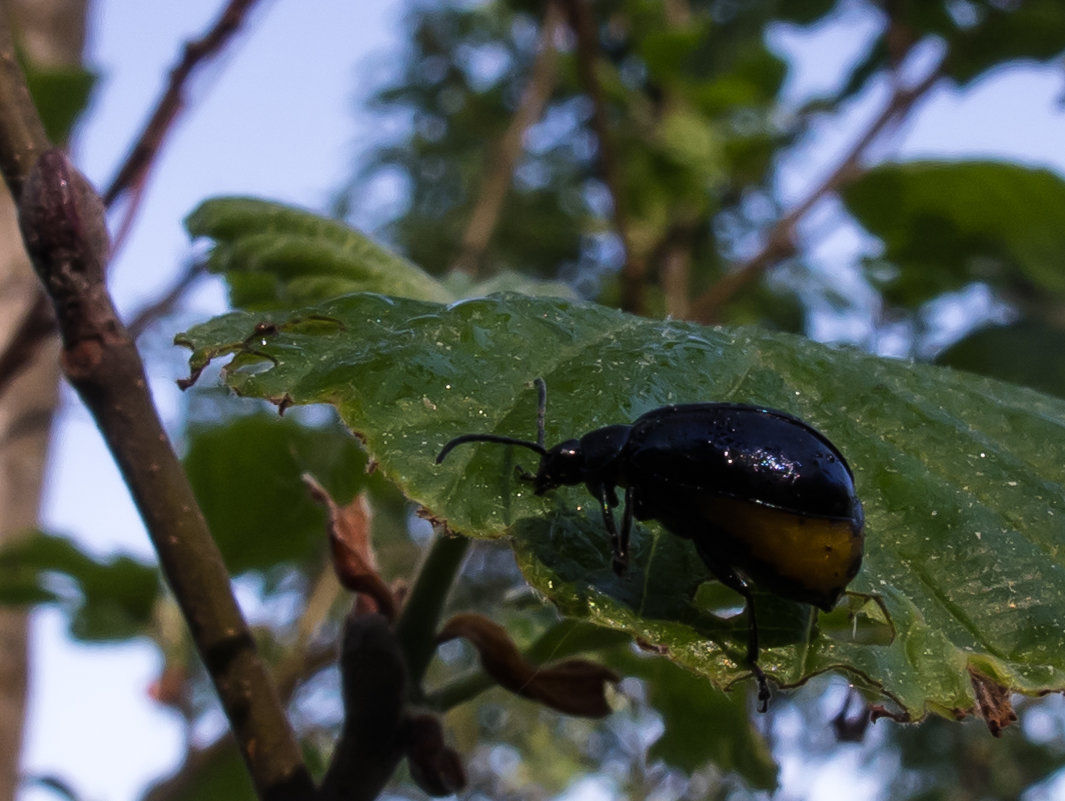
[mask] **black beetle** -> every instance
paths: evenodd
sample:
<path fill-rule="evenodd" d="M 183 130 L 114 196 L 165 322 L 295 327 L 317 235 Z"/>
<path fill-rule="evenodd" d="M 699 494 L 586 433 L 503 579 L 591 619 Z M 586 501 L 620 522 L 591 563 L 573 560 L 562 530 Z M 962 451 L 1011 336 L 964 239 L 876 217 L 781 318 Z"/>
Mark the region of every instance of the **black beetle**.
<path fill-rule="evenodd" d="M 537 442 L 490 434 L 464 434 L 447 443 L 436 458 L 437 465 L 459 444 L 482 441 L 516 445 L 535 451 L 542 458 L 535 474 L 519 471 L 539 495 L 559 486 L 584 484 L 599 503 L 612 546 L 614 570 L 620 575 L 626 567 L 632 520 L 656 520 L 674 534 L 691 540 L 714 577 L 744 597 L 748 631 L 747 659 L 758 682 L 760 709 L 764 712 L 769 696 L 768 683 L 758 663 L 759 645 L 756 617 L 748 580 L 783 598 L 831 610 L 861 565 L 864 513 L 855 491 L 853 475 L 843 455 L 825 436 L 801 420 L 781 411 L 737 403 L 700 403 L 662 406 L 644 414 L 630 425 L 609 425 L 548 449 L 544 447 L 545 383 L 537 378 L 539 401 Z M 619 504 L 616 487 L 624 487 L 625 506 L 619 532 L 612 512 Z"/>

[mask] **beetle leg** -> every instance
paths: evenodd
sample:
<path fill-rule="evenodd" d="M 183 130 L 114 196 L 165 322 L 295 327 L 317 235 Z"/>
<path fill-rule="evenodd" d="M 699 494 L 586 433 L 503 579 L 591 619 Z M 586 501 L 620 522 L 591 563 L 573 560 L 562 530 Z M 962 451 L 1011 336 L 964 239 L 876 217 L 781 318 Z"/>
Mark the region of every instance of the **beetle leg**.
<path fill-rule="evenodd" d="M 618 504 L 617 496 L 613 487 L 608 487 L 601 484 L 594 484 L 588 483 L 588 488 L 599 503 L 603 517 L 604 525 L 609 535 L 613 557 L 612 562 L 612 567 L 615 574 L 621 576 L 627 567 L 628 558 L 627 549 L 627 531 L 625 535 L 625 544 L 619 535 L 614 519 L 613 510 Z"/>
<path fill-rule="evenodd" d="M 615 559 L 620 559 L 623 565 L 627 565 L 629 557 L 629 550 L 631 531 L 633 518 L 634 498 L 634 491 L 632 486 L 627 486 L 625 490 L 625 503 L 619 540 L 615 555 Z"/>
<path fill-rule="evenodd" d="M 748 638 L 746 660 L 752 671 L 758 686 L 758 711 L 762 713 L 766 712 L 771 695 L 767 679 L 758 662 L 758 657 L 760 651 L 758 629 L 755 608 L 748 583 L 730 568 L 723 568 L 710 566 L 715 577 L 728 587 L 738 593 L 744 598 Z"/>
<path fill-rule="evenodd" d="M 765 712 L 769 707 L 769 700 L 771 696 L 766 675 L 758 664 L 758 620 L 754 613 L 754 600 L 751 595 L 751 589 L 744 580 L 730 570 L 726 576 L 719 576 L 722 584 L 735 590 L 743 596 L 744 608 L 747 613 L 747 664 L 751 666 L 751 671 L 754 675 L 754 681 L 758 683 L 758 712 Z"/>

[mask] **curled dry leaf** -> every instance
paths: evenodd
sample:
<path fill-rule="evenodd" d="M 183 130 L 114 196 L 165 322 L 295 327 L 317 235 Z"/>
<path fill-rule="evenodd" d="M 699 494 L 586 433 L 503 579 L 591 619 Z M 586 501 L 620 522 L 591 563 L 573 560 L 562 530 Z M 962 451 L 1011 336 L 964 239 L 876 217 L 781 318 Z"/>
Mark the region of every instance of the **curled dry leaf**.
<path fill-rule="evenodd" d="M 970 665 L 969 673 L 974 692 L 979 713 L 984 718 L 992 736 L 1000 737 L 1003 730 L 1018 719 L 1010 700 L 1010 692 L 1008 688 L 979 672 Z"/>
<path fill-rule="evenodd" d="M 502 626 L 480 615 L 465 612 L 452 618 L 444 625 L 437 642 L 443 642 L 459 637 L 467 639 L 477 649 L 484 671 L 502 687 L 524 697 L 535 700 L 563 713 L 577 716 L 597 718 L 606 716 L 611 710 L 605 693 L 607 683 L 618 683 L 620 676 L 605 666 L 583 659 L 568 660 L 545 667 L 533 665 L 525 660 Z"/>
<path fill-rule="evenodd" d="M 451 795 L 464 789 L 467 781 L 464 767 L 459 754 L 444 742 L 442 726 L 435 716 L 423 713 L 410 716 L 407 721 L 408 731 L 406 750 L 411 777 L 420 788 L 431 796 L 438 797 Z"/>
<path fill-rule="evenodd" d="M 325 489 L 309 474 L 303 474 L 303 480 L 309 489 L 313 498 L 327 507 L 330 517 L 328 527 L 333 565 L 340 583 L 348 590 L 367 596 L 373 600 L 376 608 L 366 611 L 378 611 L 390 620 L 394 620 L 396 613 L 396 601 L 391 589 L 378 573 L 370 536 L 371 512 L 364 496 L 359 494 L 347 505 L 341 506 L 336 503 Z"/>

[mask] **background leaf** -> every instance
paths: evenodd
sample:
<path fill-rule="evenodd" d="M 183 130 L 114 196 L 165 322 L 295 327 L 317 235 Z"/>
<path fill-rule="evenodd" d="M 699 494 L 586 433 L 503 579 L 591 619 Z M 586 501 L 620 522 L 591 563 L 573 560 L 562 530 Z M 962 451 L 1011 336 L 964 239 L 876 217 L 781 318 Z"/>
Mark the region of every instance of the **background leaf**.
<path fill-rule="evenodd" d="M 1047 170 L 989 161 L 947 162 L 922 162 L 884 165 L 870 170 L 841 191 L 848 209 L 868 231 L 884 242 L 883 258 L 899 268 L 897 274 L 882 284 L 886 299 L 905 306 L 913 306 L 974 281 L 984 281 L 1003 289 L 1032 286 L 1059 295 L 1065 294 L 1065 272 L 1061 268 L 1065 254 L 1060 232 L 1065 229 L 1065 180 Z"/>
<path fill-rule="evenodd" d="M 1065 352 L 1065 330 L 1048 325 L 1039 320 L 1024 320 L 1008 325 L 981 327 L 937 356 L 938 363 L 1016 383 L 1065 398 L 1065 361 L 1057 357 Z"/>
<path fill-rule="evenodd" d="M 416 299 L 445 302 L 468 296 L 504 291 L 559 297 L 573 297 L 573 291 L 562 282 L 542 280 L 507 270 L 479 282 L 459 273 L 442 282 L 342 222 L 293 207 L 248 197 L 223 197 L 205 201 L 184 220 L 190 236 L 213 239 L 207 265 L 210 271 L 222 274 L 228 284 L 232 306 L 249 309 L 289 308 L 353 292 L 370 291 Z"/>
<path fill-rule="evenodd" d="M 80 639 L 98 641 L 117 641 L 144 634 L 149 630 L 153 610 L 161 592 L 158 572 L 155 567 L 122 555 L 100 560 L 88 555 L 67 538 L 43 533 L 35 533 L 0 549 L 0 603 L 19 604 L 43 601 L 57 602 L 68 610 L 71 634 Z"/>
<path fill-rule="evenodd" d="M 351 439 L 332 426 L 310 427 L 266 413 L 237 418 L 223 425 L 194 427 L 190 432 L 185 466 L 211 530 L 231 572 L 240 573 L 250 570 L 265 570 L 287 562 L 303 562 L 326 551 L 326 511 L 312 499 L 300 476 L 308 471 L 336 497 L 349 500 L 367 483 L 365 452 Z"/>
<path fill-rule="evenodd" d="M 741 774 L 752 788 L 776 790 L 778 770 L 766 741 L 753 725 L 747 710 L 745 694 L 725 694 L 704 679 L 667 660 L 632 655 L 621 663 L 629 674 L 638 676 L 647 682 L 649 701 L 663 717 L 663 733 L 650 748 L 649 756 L 692 774 L 710 762 L 723 770 Z"/>

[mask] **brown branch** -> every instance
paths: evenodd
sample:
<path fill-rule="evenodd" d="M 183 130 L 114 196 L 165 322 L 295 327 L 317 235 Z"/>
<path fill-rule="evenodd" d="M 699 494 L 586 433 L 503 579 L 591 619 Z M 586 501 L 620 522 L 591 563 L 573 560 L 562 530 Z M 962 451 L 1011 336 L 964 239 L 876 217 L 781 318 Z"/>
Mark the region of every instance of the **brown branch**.
<path fill-rule="evenodd" d="M 188 798 L 193 789 L 199 786 L 203 773 L 228 758 L 236 744 L 231 734 L 227 732 L 209 744 L 198 747 L 189 742 L 182 764 L 174 773 L 152 785 L 142 797 L 142 801 L 177 801 Z M 273 671 L 274 680 L 283 703 L 288 704 L 299 685 L 337 662 L 337 648 L 332 642 L 317 644 L 308 649 L 304 649 L 305 643 L 297 643 L 297 648 L 303 649 L 282 660 Z"/>
<path fill-rule="evenodd" d="M 507 190 L 511 183 L 515 165 L 523 149 L 523 138 L 527 129 L 541 118 L 557 82 L 557 50 L 554 43 L 556 35 L 563 22 L 562 10 L 558 0 L 548 0 L 541 25 L 536 59 L 532 67 L 529 81 L 524 90 L 518 106 L 497 146 L 489 164 L 490 168 L 482 184 L 462 238 L 462 250 L 452 269 L 477 277 L 485 250 L 497 225 Z"/>
<path fill-rule="evenodd" d="M 621 309 L 640 314 L 644 307 L 644 291 L 646 260 L 634 252 L 630 235 L 629 222 L 620 167 L 612 137 L 605 99 L 597 72 L 600 55 L 597 28 L 589 0 L 567 0 L 571 25 L 577 41 L 576 57 L 578 78 L 593 107 L 592 125 L 598 144 L 598 169 L 612 200 L 614 229 L 621 241 L 626 258 L 621 273 Z"/>
<path fill-rule="evenodd" d="M 109 207 L 130 187 L 142 183 L 175 120 L 184 107 L 184 92 L 186 84 L 194 71 L 222 50 L 238 31 L 257 0 L 229 0 L 228 4 L 214 24 L 202 38 L 185 43 L 181 60 L 171 69 L 167 87 L 156 105 L 155 109 L 124 162 L 103 194 L 104 204 Z"/>
<path fill-rule="evenodd" d="M 909 88 L 897 84 L 890 98 L 865 131 L 844 155 L 829 175 L 803 199 L 769 229 L 762 249 L 737 269 L 721 278 L 692 304 L 690 319 L 707 324 L 717 322 L 723 305 L 745 287 L 760 279 L 768 270 L 796 254 L 795 230 L 800 220 L 825 197 L 863 174 L 862 159 L 869 148 L 885 130 L 898 124 L 941 77 L 941 60 L 921 81 Z"/>
<path fill-rule="evenodd" d="M 62 150 L 50 149 L 31 104 L 11 101 L 26 94 L 25 81 L 15 62 L 10 32 L 0 20 L 0 168 L 18 204 L 21 230 L 31 261 L 52 300 L 63 343 L 61 365 L 67 377 L 93 415 L 119 467 L 159 555 L 162 570 L 177 599 L 227 715 L 260 797 L 280 801 L 309 798 L 314 790 L 293 732 L 230 587 L 228 573 L 152 402 L 144 370 L 133 341 L 117 315 L 104 283 L 108 244 L 103 205 L 87 180 L 75 170 Z"/>

